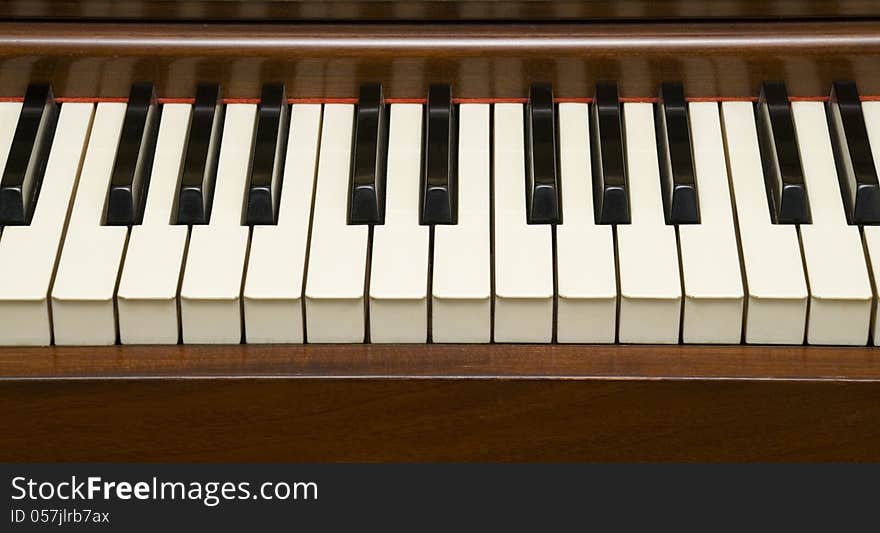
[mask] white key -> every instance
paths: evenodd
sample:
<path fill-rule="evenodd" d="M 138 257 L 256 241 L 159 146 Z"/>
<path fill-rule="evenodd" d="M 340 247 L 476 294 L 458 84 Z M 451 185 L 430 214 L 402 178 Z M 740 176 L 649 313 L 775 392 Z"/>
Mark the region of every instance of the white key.
<path fill-rule="evenodd" d="M 242 224 L 247 175 L 253 148 L 256 112 L 256 104 L 227 104 L 217 171 L 215 189 L 209 224 L 192 227 L 180 294 L 183 343 L 239 343 L 241 339 L 241 290 L 249 238 L 249 228 Z"/>
<path fill-rule="evenodd" d="M 6 166 L 8 157 L 12 144 L 22 106 L 21 102 L 0 102 L 0 177 L 2 177 L 2 173 Z"/>
<path fill-rule="evenodd" d="M 866 250 L 873 283 L 873 292 L 874 298 L 872 324 L 871 330 L 874 346 L 880 345 L 880 293 L 877 286 L 880 281 L 880 226 L 863 226 L 862 231 L 863 242 Z M 880 102 L 863 102 L 862 107 L 873 158 L 875 166 L 880 165 Z M 877 171 L 880 172 L 880 166 Z"/>
<path fill-rule="evenodd" d="M 347 225 L 347 203 L 350 172 L 353 117 L 354 106 L 347 104 L 326 104 L 324 110 L 309 256 L 306 286 L 306 334 L 308 342 L 363 343 L 365 336 L 365 290 L 369 229 L 367 225 Z"/>
<path fill-rule="evenodd" d="M 22 107 L 22 102 L 0 102 L 0 179 L 4 172 Z M 21 326 L 15 318 L 17 308 L 13 306 L 6 312 L 4 308 L 0 308 L 0 312 L 5 315 L 9 313 L 13 314 L 13 320 L 8 327 L 4 324 L 0 324 L 0 338 L 5 337 L 7 328 L 11 333 L 10 343 L 17 336 Z M 6 278 L 13 282 L 12 287 L 18 287 L 19 283 L 17 279 Z M 30 332 L 20 335 L 26 339 L 32 336 Z M 40 344 L 51 344 L 51 333 L 49 333 L 49 342 Z M 0 306 L 10 305 L 0 300 Z M 0 227 L 0 234 L 5 233 L 4 228 Z M 0 268 L 6 267 L 6 261 Z M 39 309 L 35 310 L 39 315 Z"/>
<path fill-rule="evenodd" d="M 0 178 L 2 178 L 11 148 L 23 104 L 20 102 L 0 102 L 0 120 L 3 120 L 0 124 Z M 1 234 L 4 228 L 0 228 Z"/>
<path fill-rule="evenodd" d="M 619 329 L 618 336 L 620 343 L 678 343 L 681 305 L 681 290 L 677 244 L 674 226 L 666 225 L 660 188 L 659 167 L 655 133 L 653 104 L 644 103 L 625 103 L 623 112 L 625 127 L 626 158 L 632 223 L 617 225 L 617 237 L 620 291 Z"/>
<path fill-rule="evenodd" d="M 0 133 L 0 179 L 4 172 L 20 114 L 22 107 L 22 103 L 18 102 L 0 102 Z M 0 235 L 4 231 L 0 226 Z"/>
<path fill-rule="evenodd" d="M 557 342 L 610 343 L 615 342 L 617 303 L 617 292 L 613 235 L 611 225 L 596 225 L 593 206 L 588 104 L 562 103 L 558 105 L 559 137 L 559 166 L 562 200 L 563 223 L 556 226 L 557 310 Z"/>
<path fill-rule="evenodd" d="M 178 290 L 188 234 L 187 226 L 173 224 L 172 219 L 182 167 L 182 160 L 189 133 L 192 106 L 188 104 L 164 104 L 162 112 L 153 165 L 142 224 L 132 227 L 117 294 L 117 299 L 120 339 L 123 344 L 177 344 L 179 335 Z"/>
<path fill-rule="evenodd" d="M 460 104 L 459 109 L 458 194 L 458 225 L 438 225 L 434 228 L 432 288 L 432 341 L 438 343 L 487 343 L 491 341 L 491 299 L 490 220 L 490 149 L 489 140 L 490 106 L 486 104 Z"/>
<path fill-rule="evenodd" d="M 260 225 L 253 228 L 244 292 L 245 335 L 247 343 L 300 343 L 304 341 L 302 293 L 316 169 L 321 121 L 321 105 L 293 105 L 292 110 L 277 225 Z"/>
<path fill-rule="evenodd" d="M 429 238 L 429 227 L 419 225 L 419 202 L 423 105 L 414 104 L 393 104 L 390 109 L 390 117 L 386 188 L 385 224 L 374 226 L 372 258 L 370 273 L 370 340 L 376 343 L 423 343 L 427 341 L 427 301 Z"/>
<path fill-rule="evenodd" d="M 39 197 L 30 226 L 7 226 L 0 241 L 0 345 L 50 345 L 52 338 L 48 299 L 64 229 L 70 212 L 71 201 L 78 177 L 94 110 L 94 104 L 67 103 L 62 105 Z M 3 169 L 12 137 L 11 131 L 16 126 L 18 113 L 14 117 L 8 116 L 8 104 L 0 104 L 0 151 Z M 20 104 L 10 104 L 19 108 Z"/>
<path fill-rule="evenodd" d="M 117 331 L 114 299 L 120 266 L 128 235 L 128 227 L 102 225 L 111 176 L 126 108 L 126 103 L 99 103 L 97 107 L 73 207 L 52 293 L 52 309 L 55 343 L 59 345 L 110 345 L 115 343 Z"/>
<path fill-rule="evenodd" d="M 810 294 L 810 302 L 807 331 L 807 342 L 811 344 L 864 345 L 868 339 L 872 293 L 858 226 L 850 226 L 846 221 L 828 128 L 825 107 L 822 102 L 794 102 L 792 106 L 793 115 L 813 223 L 800 225 L 800 235 Z"/>
<path fill-rule="evenodd" d="M 495 292 L 494 341 L 499 342 L 551 342 L 553 333 L 553 300 L 552 229 L 550 225 L 529 225 L 526 218 L 523 105 L 519 104 L 494 104 L 494 179 Z"/>
<path fill-rule="evenodd" d="M 700 206 L 701 224 L 678 226 L 684 298 L 682 328 L 682 338 L 684 343 L 715 343 L 738 344 L 742 336 L 744 294 L 738 247 L 731 203 L 728 174 L 718 106 L 715 102 L 689 103 L 689 112 L 696 182 Z"/>
<path fill-rule="evenodd" d="M 795 225 L 772 224 L 770 215 L 757 136 L 753 104 L 749 102 L 723 102 L 722 111 L 731 181 L 737 217 L 748 298 L 745 315 L 745 342 L 750 343 L 773 344 L 801 344 L 804 340 L 808 293 Z"/>

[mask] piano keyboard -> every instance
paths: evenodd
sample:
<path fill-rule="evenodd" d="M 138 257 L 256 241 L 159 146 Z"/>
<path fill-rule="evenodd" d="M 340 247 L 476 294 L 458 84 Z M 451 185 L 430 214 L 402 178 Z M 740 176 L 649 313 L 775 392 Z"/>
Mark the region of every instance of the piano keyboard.
<path fill-rule="evenodd" d="M 766 82 L 756 101 L 686 101 L 681 84 L 663 84 L 655 101 L 621 101 L 614 83 L 600 83 L 591 99 L 556 102 L 551 85 L 534 84 L 525 103 L 456 103 L 448 86 L 432 86 L 424 103 L 386 103 L 380 85 L 365 85 L 356 103 L 288 103 L 283 85 L 265 85 L 259 103 L 226 103 L 215 85 L 199 85 L 194 103 L 159 103 L 150 84 L 135 84 L 127 102 L 56 102 L 50 86 L 31 84 L 22 102 L 0 102 L 0 345 L 85 345 L 205 343 L 724 343 L 853 345 L 878 344 L 878 291 L 873 281 L 880 275 L 880 196 L 876 163 L 880 158 L 880 102 L 862 101 L 853 83 L 835 82 L 827 101 L 790 100 L 782 83 Z"/>

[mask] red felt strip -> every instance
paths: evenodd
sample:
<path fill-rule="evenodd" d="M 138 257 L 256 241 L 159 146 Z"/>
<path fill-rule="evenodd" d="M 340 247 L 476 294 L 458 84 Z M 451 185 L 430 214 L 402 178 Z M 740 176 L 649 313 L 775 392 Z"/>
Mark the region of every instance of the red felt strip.
<path fill-rule="evenodd" d="M 305 97 L 303 98 L 289 98 L 287 103 L 296 104 L 357 104 L 358 98 L 341 98 Z M 528 99 L 517 97 L 488 97 L 484 98 L 454 98 L 453 102 L 457 104 L 476 103 L 488 104 L 503 103 L 527 103 Z M 124 97 L 57 97 L 56 101 L 60 103 L 126 103 L 128 99 Z M 687 97 L 688 102 L 736 102 L 740 101 L 755 102 L 759 99 L 754 96 L 729 96 L 723 97 L 709 96 Z M 789 100 L 793 102 L 828 102 L 828 96 L 790 96 Z M 553 100 L 558 103 L 592 103 L 592 97 L 558 97 Z M 182 97 L 159 97 L 158 102 L 162 104 L 169 103 L 179 103 L 190 104 L 194 103 L 194 98 Z M 223 103 L 232 104 L 260 104 L 260 98 L 227 98 L 222 99 Z M 402 103 L 425 104 L 426 98 L 388 98 L 384 101 L 389 104 Z M 623 97 L 619 100 L 624 103 L 630 102 L 639 103 L 657 103 L 657 97 Z M 23 102 L 23 96 L 0 96 L 0 102 Z M 880 101 L 880 95 L 861 95 L 860 100 L 864 102 L 873 102 Z"/>

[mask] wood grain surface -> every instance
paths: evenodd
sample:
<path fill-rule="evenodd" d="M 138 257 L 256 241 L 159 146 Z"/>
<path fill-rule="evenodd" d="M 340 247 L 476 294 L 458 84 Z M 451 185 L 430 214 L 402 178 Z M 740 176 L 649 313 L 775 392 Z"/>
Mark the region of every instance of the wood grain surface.
<path fill-rule="evenodd" d="M 127 20 L 194 20 L 199 21 L 240 20 L 256 22 L 292 21 L 410 21 L 467 20 L 471 21 L 502 20 L 507 21 L 687 19 L 772 17 L 777 18 L 854 18 L 880 15 L 880 7 L 870 0 L 714 0 L 710 2 L 695 0 L 124 0 L 7 0 L 0 5 L 0 18 L 23 19 L 29 18 Z"/>
<path fill-rule="evenodd" d="M 526 97 L 530 82 L 552 82 L 558 97 L 590 97 L 598 80 L 618 80 L 622 97 L 654 97 L 661 81 L 682 80 L 688 96 L 719 97 L 755 96 L 762 80 L 783 79 L 794 96 L 827 96 L 832 81 L 845 78 L 856 81 L 862 94 L 880 96 L 880 22 L 872 20 L 813 22 L 692 22 L 568 24 L 271 24 L 256 26 L 247 24 L 0 22 L 0 96 L 21 96 L 30 80 L 52 81 L 59 97 L 125 97 L 133 81 L 154 81 L 161 97 L 192 97 L 198 81 L 222 82 L 225 96 L 249 98 L 258 96 L 262 83 L 284 81 L 289 97 L 354 97 L 361 83 L 381 81 L 389 98 L 424 97 L 430 82 L 452 83 L 454 97 Z"/>
<path fill-rule="evenodd" d="M 260 462 L 489 461 L 875 461 L 880 460 L 880 387 L 876 383 L 834 382 L 563 380 L 326 380 L 257 379 L 203 380 L 170 379 L 166 380 L 97 380 L 18 382 L 0 383 L 4 436 L 0 441 L 0 461 Z"/>
<path fill-rule="evenodd" d="M 865 347 L 648 345 L 445 345 L 441 344 L 419 345 L 310 345 L 198 345 L 22 348 L 0 347 L 0 380 L 110 378 L 248 377 L 327 378 L 407 378 L 472 379 L 476 378 L 595 379 L 726 379 L 834 381 L 851 380 L 880 382 L 880 349 Z"/>
<path fill-rule="evenodd" d="M 208 346 L 0 349 L 0 419 L 6 429 L 0 443 L 0 461 L 603 461 L 877 461 L 880 455 L 880 351 L 870 348 L 643 346 L 372 346 Z"/>

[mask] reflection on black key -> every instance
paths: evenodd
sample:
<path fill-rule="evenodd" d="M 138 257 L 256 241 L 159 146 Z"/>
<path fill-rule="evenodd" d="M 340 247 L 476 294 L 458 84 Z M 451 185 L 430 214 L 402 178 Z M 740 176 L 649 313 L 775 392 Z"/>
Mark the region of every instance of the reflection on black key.
<path fill-rule="evenodd" d="M 149 83 L 137 83 L 132 86 L 125 115 L 111 179 L 106 218 L 106 225 L 133 225 L 141 222 L 147 189 L 155 151 L 156 140 L 158 133 L 159 111 L 153 85 Z"/>
<path fill-rule="evenodd" d="M 801 160 L 797 145 L 791 109 L 786 90 L 783 82 L 764 82 L 756 109 L 757 126 L 762 158 L 764 174 L 770 202 L 771 215 L 775 223 L 784 224 L 798 224 L 811 222 Z"/>
<path fill-rule="evenodd" d="M 630 224 L 630 214 L 621 120 L 621 115 L 617 87 L 615 83 L 599 82 L 596 87 L 591 113 L 591 140 L 594 199 L 594 207 L 596 222 L 600 224 Z"/>
<path fill-rule="evenodd" d="M 224 109 L 220 101 L 220 90 L 217 84 L 200 84 L 197 89 L 195 101 L 192 110 L 192 115 L 178 199 L 178 211 L 175 223 L 183 225 L 201 225 L 209 222 L 215 180 L 219 155 L 220 141 L 223 129 Z"/>
<path fill-rule="evenodd" d="M 658 151 L 660 158 L 660 176 L 667 224 L 692 224 L 699 223 L 699 209 L 691 144 L 687 105 L 685 101 L 683 88 L 680 83 L 662 83 L 657 107 L 656 120 Z"/>
<path fill-rule="evenodd" d="M 349 224 L 384 224 L 384 185 L 386 170 L 387 148 L 387 119 L 381 84 L 369 84 L 361 87 L 356 113 L 350 189 L 348 204 Z"/>
<path fill-rule="evenodd" d="M 847 218 L 850 224 L 865 225 L 880 224 L 880 187 L 875 165 L 870 146 L 859 95 L 856 86 L 853 82 L 834 82 L 827 109 L 838 175 Z"/>
<path fill-rule="evenodd" d="M 530 88 L 529 100 L 526 112 L 526 137 L 525 141 L 526 157 L 526 183 L 528 224 L 554 224 L 561 223 L 560 197 L 557 178 L 556 159 L 556 136 L 555 109 L 551 84 L 533 84 Z"/>
<path fill-rule="evenodd" d="M 58 117 L 58 109 L 50 84 L 32 84 L 27 89 L 0 186 L 0 225 L 24 225 L 30 223 L 44 175 Z"/>
<path fill-rule="evenodd" d="M 247 204 L 246 224 L 251 225 L 268 225 L 275 224 L 277 220 L 285 142 L 284 128 L 287 120 L 287 102 L 283 84 L 268 84 L 263 86 L 258 114 L 254 151 L 251 165 Z"/>
<path fill-rule="evenodd" d="M 424 225 L 447 224 L 455 224 L 457 220 L 457 167 L 456 162 L 457 144 L 456 139 L 457 129 L 450 85 L 431 85 L 429 90 L 425 116 L 425 150 L 421 190 L 421 210 L 420 223 Z"/>

